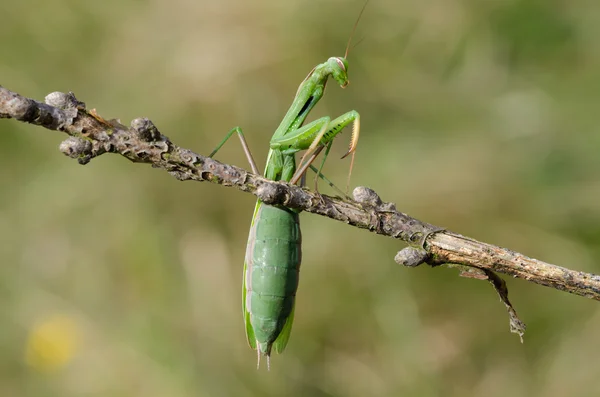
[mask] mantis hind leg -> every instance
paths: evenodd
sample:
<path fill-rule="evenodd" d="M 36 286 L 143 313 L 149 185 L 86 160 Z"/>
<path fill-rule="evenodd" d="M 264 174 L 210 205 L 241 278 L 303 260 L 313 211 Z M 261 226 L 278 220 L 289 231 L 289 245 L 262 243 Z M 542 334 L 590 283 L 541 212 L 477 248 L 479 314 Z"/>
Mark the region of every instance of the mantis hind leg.
<path fill-rule="evenodd" d="M 304 166 L 302 177 L 302 185 L 304 185 L 304 179 L 306 174 L 304 172 L 309 167 L 315 174 L 315 191 L 319 192 L 317 184 L 319 178 L 326 182 L 328 185 L 338 192 L 341 196 L 345 196 L 347 199 L 351 199 L 346 192 L 344 192 L 339 188 L 329 179 L 321 172 L 332 145 L 332 140 L 326 147 L 326 151 L 320 165 L 318 169 L 312 165 L 312 163 L 325 146 L 320 146 L 307 161 Z"/>
<path fill-rule="evenodd" d="M 209 155 L 208 157 L 213 157 L 222 147 L 229 139 L 236 132 L 241 142 L 242 147 L 251 167 L 253 173 L 259 175 L 261 174 L 254 160 L 244 136 L 242 131 L 240 127 L 235 127 L 229 131 L 225 137 Z"/>
<path fill-rule="evenodd" d="M 339 188 L 329 179 L 323 174 L 317 168 L 312 165 L 308 166 L 312 171 L 316 173 L 316 176 L 324 181 L 342 196 L 344 196 L 348 199 L 352 199 L 347 194 L 347 192 L 344 192 Z"/>
<path fill-rule="evenodd" d="M 321 172 L 325 159 L 324 157 L 320 168 L 318 169 L 312 165 L 312 164 L 316 158 L 320 153 L 325 146 L 320 146 L 297 172 L 297 173 L 301 175 L 300 181 L 302 186 L 305 186 L 305 182 L 306 172 L 309 167 L 314 173 L 315 171 L 316 176 L 324 181 L 331 187 L 343 196 L 347 196 L 345 197 L 349 199 L 351 198 L 339 188 L 329 179 Z"/>

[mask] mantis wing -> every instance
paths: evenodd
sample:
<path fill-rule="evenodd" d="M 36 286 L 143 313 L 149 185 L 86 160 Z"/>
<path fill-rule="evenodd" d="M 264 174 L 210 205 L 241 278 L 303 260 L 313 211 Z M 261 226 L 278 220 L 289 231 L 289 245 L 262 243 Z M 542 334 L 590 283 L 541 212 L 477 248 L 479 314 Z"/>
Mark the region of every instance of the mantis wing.
<path fill-rule="evenodd" d="M 250 314 L 246 307 L 246 275 L 247 267 L 246 262 L 244 262 L 243 279 L 243 289 L 242 293 L 243 307 L 243 312 L 247 341 L 250 347 L 255 350 L 257 350 L 256 339 L 253 328 L 250 321 Z"/>
<path fill-rule="evenodd" d="M 256 339 L 255 335 L 250 319 L 250 313 L 246 306 L 246 302 L 247 290 L 246 281 L 248 266 L 248 261 L 252 258 L 248 256 L 252 254 L 247 251 L 246 256 L 244 261 L 243 274 L 243 283 L 242 296 L 243 312 L 247 341 L 250 347 L 255 350 L 258 348 Z M 257 216 L 258 211 L 262 203 L 258 200 L 257 200 L 251 223 L 249 239 L 249 245 L 251 240 L 256 238 L 254 237 L 255 228 L 254 227 Z"/>
<path fill-rule="evenodd" d="M 295 301 L 291 312 L 284 325 L 281 332 L 273 344 L 274 350 L 279 354 L 283 352 L 288 342 L 291 332 L 295 311 Z"/>

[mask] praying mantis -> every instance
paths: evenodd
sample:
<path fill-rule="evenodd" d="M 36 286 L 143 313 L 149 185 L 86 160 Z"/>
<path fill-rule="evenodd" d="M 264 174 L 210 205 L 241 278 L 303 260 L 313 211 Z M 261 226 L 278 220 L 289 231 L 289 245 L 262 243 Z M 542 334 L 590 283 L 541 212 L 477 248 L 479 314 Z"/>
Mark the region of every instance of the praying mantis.
<path fill-rule="evenodd" d="M 267 205 L 257 199 L 252 219 L 244 263 L 242 297 L 243 315 L 247 340 L 251 348 L 257 351 L 258 367 L 262 356 L 266 356 L 268 369 L 272 351 L 282 353 L 287 345 L 292 328 L 301 259 L 301 234 L 298 211 L 283 207 Z M 347 54 L 353 34 L 367 3 L 365 3 L 354 26 L 344 57 L 332 57 L 312 69 L 300 85 L 291 106 L 271 138 L 264 175 L 267 179 L 297 183 L 311 165 L 321 150 L 326 148 L 317 176 L 322 177 L 321 171 L 334 139 L 347 126 L 353 123 L 353 131 L 348 151 L 342 158 L 352 154 L 351 170 L 360 132 L 360 116 L 354 109 L 332 120 L 327 115 L 303 126 L 305 119 L 324 94 L 327 81 L 331 76 L 343 89 L 349 84 Z M 237 134 L 254 174 L 260 174 L 251 154 L 240 127 L 234 127 L 208 156 L 212 158 L 233 134 Z M 300 162 L 300 168 L 296 167 L 295 153 L 306 150 Z"/>

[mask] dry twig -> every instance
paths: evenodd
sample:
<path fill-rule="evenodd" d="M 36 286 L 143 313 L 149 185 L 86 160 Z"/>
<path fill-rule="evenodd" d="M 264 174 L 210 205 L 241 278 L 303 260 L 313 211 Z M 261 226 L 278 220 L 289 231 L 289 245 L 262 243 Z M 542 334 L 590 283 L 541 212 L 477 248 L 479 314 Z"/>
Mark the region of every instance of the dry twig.
<path fill-rule="evenodd" d="M 396 210 L 395 204 L 382 202 L 375 192 L 362 186 L 354 190 L 354 201 L 319 194 L 288 183 L 271 181 L 237 167 L 225 164 L 177 146 L 157 130 L 150 120 L 143 118 L 134 119 L 128 128 L 116 120 L 107 120 L 98 115 L 95 110 L 87 110 L 84 103 L 78 101 L 72 93 L 55 92 L 48 95 L 43 103 L 22 96 L 0 86 L 0 118 L 10 118 L 66 133 L 71 136 L 60 144 L 60 149 L 65 155 L 77 159 L 80 164 L 86 164 L 92 159 L 105 153 L 117 153 L 134 162 L 146 163 L 165 170 L 179 180 L 206 181 L 232 187 L 255 195 L 267 204 L 284 206 L 324 216 L 383 235 L 399 239 L 410 245 L 396 254 L 395 260 L 400 264 L 411 267 L 426 263 L 432 266 L 447 264 L 462 268 L 461 276 L 489 280 L 509 310 L 511 330 L 522 335 L 525 328 L 508 300 L 506 284 L 493 272 L 498 272 L 560 290 L 594 299 L 600 301 L 600 276 L 568 269 L 543 262 L 509 250 L 456 234 L 413 218 Z"/>

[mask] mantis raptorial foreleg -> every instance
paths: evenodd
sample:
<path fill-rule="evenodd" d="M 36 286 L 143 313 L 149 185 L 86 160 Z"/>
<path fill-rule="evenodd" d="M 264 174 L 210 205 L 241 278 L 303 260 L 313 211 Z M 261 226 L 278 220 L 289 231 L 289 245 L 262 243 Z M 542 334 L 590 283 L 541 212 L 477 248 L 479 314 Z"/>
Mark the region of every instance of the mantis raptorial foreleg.
<path fill-rule="evenodd" d="M 311 156 L 319 146 L 329 145 L 337 135 L 349 124 L 353 123 L 353 132 L 349 150 L 342 158 L 353 152 L 356 148 L 359 135 L 360 123 L 360 118 L 359 113 L 353 110 L 342 115 L 333 120 L 326 116 L 316 120 L 294 131 L 292 131 L 280 138 L 273 138 L 270 143 L 271 149 L 280 151 L 285 154 L 292 154 L 302 150 L 307 150 L 300 162 L 301 170 L 306 158 Z M 303 174 L 297 171 L 290 181 L 292 183 L 296 183 Z M 319 169 L 319 173 L 324 163 L 324 161 Z M 328 155 L 329 150 L 325 151 Z"/>

